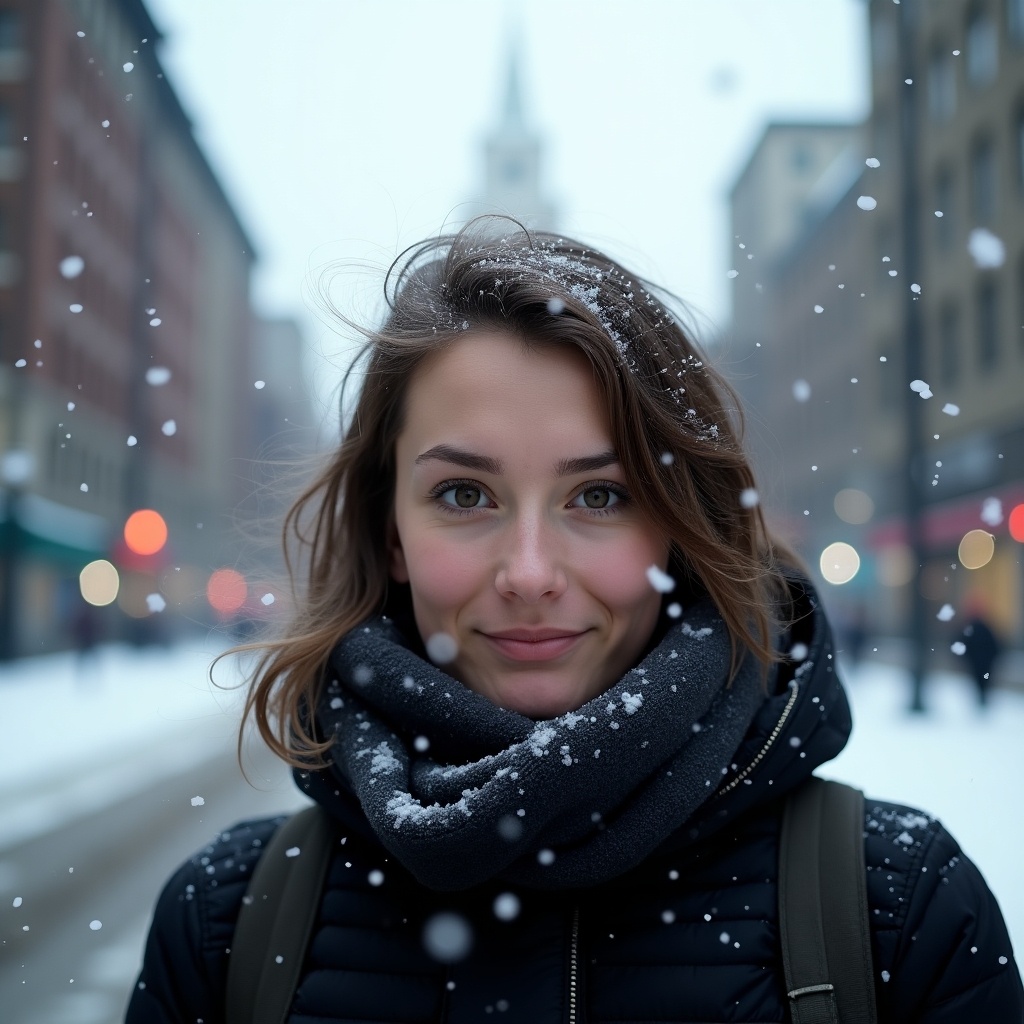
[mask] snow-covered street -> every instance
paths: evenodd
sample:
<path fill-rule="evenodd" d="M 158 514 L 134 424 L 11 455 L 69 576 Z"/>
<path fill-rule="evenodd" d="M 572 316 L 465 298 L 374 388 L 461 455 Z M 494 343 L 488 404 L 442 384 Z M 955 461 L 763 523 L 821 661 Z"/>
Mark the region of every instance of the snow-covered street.
<path fill-rule="evenodd" d="M 257 788 L 244 783 L 234 758 L 238 695 L 211 687 L 205 676 L 212 657 L 226 645 L 217 637 L 169 649 L 104 648 L 94 663 L 78 668 L 72 655 L 56 655 L 5 666 L 0 677 L 0 712 L 5 729 L 0 765 L 0 997 L 4 1021 L 14 1024 L 108 1024 L 122 1019 L 127 996 L 139 967 L 148 922 L 158 891 L 172 869 L 219 830 L 239 819 L 292 810 L 303 801 L 283 767 L 249 749 L 245 761 Z M 235 668 L 226 663 L 216 677 L 226 684 L 236 680 Z"/>
<path fill-rule="evenodd" d="M 929 677 L 925 698 L 930 712 L 922 716 L 908 714 L 909 684 L 906 672 L 889 666 L 866 664 L 842 674 L 853 706 L 854 730 L 850 743 L 838 757 L 820 768 L 817 774 L 857 785 L 867 796 L 910 804 L 938 817 L 958 840 L 965 854 L 978 865 L 999 900 L 1018 959 L 1024 946 L 1024 888 L 1020 876 L 1020 852 L 1024 845 L 1024 815 L 1020 790 L 1024 779 L 1024 693 L 995 691 L 986 714 L 978 711 L 968 677 L 938 671 Z"/>
<path fill-rule="evenodd" d="M 0 763 L 0 918 L 6 936 L 33 924 L 33 866 L 12 858 L 12 852 L 76 822 L 85 823 L 206 763 L 226 764 L 232 755 L 240 699 L 237 692 L 213 687 L 205 675 L 211 659 L 224 644 L 217 638 L 168 649 L 104 648 L 95 663 L 79 668 L 71 654 L 42 657 L 5 667 L 0 685 L 0 715 L 5 731 Z M 985 715 L 976 710 L 966 678 L 939 673 L 929 678 L 927 716 L 907 715 L 907 678 L 898 668 L 869 664 L 844 673 L 855 714 L 855 732 L 849 747 L 819 774 L 855 783 L 869 795 L 912 804 L 942 819 L 983 872 L 1000 900 L 1018 954 L 1024 946 L 1024 889 L 1019 880 L 1019 851 L 1024 845 L 1024 820 L 1018 788 L 1024 776 L 1024 694 L 998 691 Z M 61 995 L 64 1014 L 44 1018 L 85 1023 L 109 1019 L 109 1006 L 94 992 L 90 1004 L 85 987 L 92 984 L 125 993 L 139 962 L 145 919 L 156 896 L 156 887 L 132 909 L 118 935 L 91 928 L 88 920 L 76 929 L 81 950 L 74 1002 L 68 992 Z M 207 805 L 204 793 L 173 790 L 174 814 L 194 816 L 204 834 L 226 826 L 249 809 Z M 261 784 L 261 814 L 293 808 L 300 799 L 282 771 Z M 215 673 L 222 685 L 236 683 L 241 676 L 237 663 L 227 661 Z M 0 989 L 26 981 L 8 969 L 0 975 Z M 70 984 L 59 969 L 51 981 Z M 118 835 L 108 836 L 111 849 L 119 845 Z M 49 953 L 70 948 L 66 939 Z M 99 973 L 92 979 L 82 975 L 94 968 Z"/>

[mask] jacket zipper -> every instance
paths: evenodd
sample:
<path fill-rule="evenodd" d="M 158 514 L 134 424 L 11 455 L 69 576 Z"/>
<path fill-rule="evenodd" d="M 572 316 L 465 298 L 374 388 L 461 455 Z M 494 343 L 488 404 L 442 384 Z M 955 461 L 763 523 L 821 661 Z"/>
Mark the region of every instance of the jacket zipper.
<path fill-rule="evenodd" d="M 569 990 L 569 1003 L 568 1024 L 577 1024 L 578 970 L 579 906 L 574 906 L 571 932 Z"/>
<path fill-rule="evenodd" d="M 776 724 L 763 746 L 754 759 L 735 777 L 727 784 L 721 787 L 715 794 L 716 798 L 720 797 L 738 786 L 754 769 L 760 762 L 774 743 L 794 706 L 799 693 L 799 684 L 794 680 L 791 684 L 791 695 L 782 711 Z"/>

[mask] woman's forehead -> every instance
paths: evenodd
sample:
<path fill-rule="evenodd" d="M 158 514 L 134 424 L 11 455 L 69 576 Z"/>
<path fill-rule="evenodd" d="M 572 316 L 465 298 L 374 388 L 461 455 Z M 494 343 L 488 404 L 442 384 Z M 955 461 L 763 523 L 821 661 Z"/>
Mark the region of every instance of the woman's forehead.
<path fill-rule="evenodd" d="M 518 444 L 546 444 L 550 450 L 573 447 L 572 455 L 592 455 L 613 448 L 608 414 L 587 358 L 573 346 L 552 344 L 528 345 L 513 336 L 497 332 L 472 332 L 456 340 L 421 366 L 409 386 L 399 443 L 403 457 L 415 459 L 432 447 L 448 444 L 464 450 L 478 451 L 484 441 L 507 452 Z"/>

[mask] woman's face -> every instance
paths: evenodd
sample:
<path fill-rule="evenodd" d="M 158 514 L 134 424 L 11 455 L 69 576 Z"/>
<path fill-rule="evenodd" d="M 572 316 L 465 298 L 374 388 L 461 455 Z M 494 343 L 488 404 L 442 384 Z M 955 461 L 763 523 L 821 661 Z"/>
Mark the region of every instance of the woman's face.
<path fill-rule="evenodd" d="M 451 675 L 498 705 L 540 720 L 577 708 L 616 682 L 640 658 L 659 616 L 660 596 L 646 577 L 649 566 L 666 569 L 670 546 L 632 502 L 588 360 L 573 347 L 542 345 L 529 350 L 518 340 L 499 332 L 473 332 L 424 362 L 409 385 L 402 431 L 397 440 L 394 514 L 389 529 L 390 570 L 394 580 L 409 583 L 417 628 L 428 650 Z M 435 655 L 454 640 L 454 659 Z"/>

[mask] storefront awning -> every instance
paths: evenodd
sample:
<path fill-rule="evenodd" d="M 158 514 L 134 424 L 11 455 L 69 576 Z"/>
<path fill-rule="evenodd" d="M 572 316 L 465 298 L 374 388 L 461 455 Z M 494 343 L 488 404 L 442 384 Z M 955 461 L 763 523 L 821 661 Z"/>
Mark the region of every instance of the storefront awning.
<path fill-rule="evenodd" d="M 25 557 L 80 567 L 89 561 L 107 556 L 113 531 L 104 517 L 55 502 L 39 495 L 22 493 L 15 496 L 9 491 L 4 494 L 0 514 L 0 550 L 16 550 Z"/>

